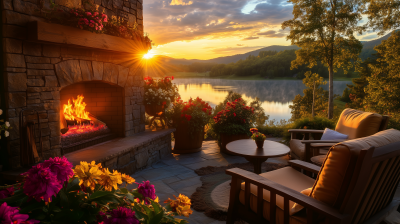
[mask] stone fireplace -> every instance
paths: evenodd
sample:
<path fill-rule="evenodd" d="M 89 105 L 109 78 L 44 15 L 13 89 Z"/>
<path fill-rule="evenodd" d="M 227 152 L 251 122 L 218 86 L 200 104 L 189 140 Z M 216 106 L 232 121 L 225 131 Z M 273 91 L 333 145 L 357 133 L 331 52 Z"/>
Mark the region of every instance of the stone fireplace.
<path fill-rule="evenodd" d="M 164 154 L 170 152 L 170 136 L 171 130 L 163 131 L 158 134 L 152 133 L 150 138 L 146 138 L 145 125 L 145 108 L 143 102 L 144 89 L 143 72 L 140 53 L 135 47 L 122 45 L 127 40 L 121 40 L 121 47 L 113 50 L 109 46 L 99 47 L 66 41 L 40 40 L 30 37 L 32 28 L 41 33 L 38 23 L 44 21 L 39 12 L 43 8 L 42 1 L 2 0 L 2 10 L 3 70 L 4 87 L 0 93 L 6 100 L 2 103 L 2 107 L 12 127 L 10 135 L 7 139 L 6 155 L 9 169 L 14 170 L 20 168 L 20 144 L 19 115 L 22 110 L 26 110 L 26 120 L 34 121 L 42 136 L 43 145 L 39 146 L 39 134 L 36 134 L 37 151 L 43 151 L 44 159 L 69 153 L 78 150 L 88 146 L 87 144 L 73 149 L 63 149 L 60 117 L 63 115 L 63 105 L 79 95 L 83 95 L 87 111 L 106 125 L 109 130 L 109 136 L 101 140 L 95 138 L 94 144 L 114 138 L 118 139 L 123 138 L 128 139 L 130 145 L 122 148 L 118 140 L 112 140 L 117 143 L 109 145 L 114 151 L 110 152 L 107 148 L 103 150 L 104 156 L 96 155 L 96 162 L 102 162 L 107 167 L 118 169 L 124 169 L 131 173 L 155 162 Z M 116 15 L 138 23 L 139 31 L 143 32 L 142 0 L 105 0 L 92 2 L 98 5 L 100 10 L 104 9 L 109 16 Z M 78 0 L 71 0 L 59 1 L 54 1 L 66 7 L 75 7 L 81 5 L 84 1 Z M 39 113 L 40 127 L 34 114 L 29 111 L 34 110 Z M 160 143 L 154 145 L 149 139 Z M 118 159 L 124 153 L 124 159 Z M 74 156 L 77 162 L 80 157 Z M 36 26 L 32 26 L 32 22 L 36 22 Z M 85 157 L 88 161 L 91 157 Z"/>

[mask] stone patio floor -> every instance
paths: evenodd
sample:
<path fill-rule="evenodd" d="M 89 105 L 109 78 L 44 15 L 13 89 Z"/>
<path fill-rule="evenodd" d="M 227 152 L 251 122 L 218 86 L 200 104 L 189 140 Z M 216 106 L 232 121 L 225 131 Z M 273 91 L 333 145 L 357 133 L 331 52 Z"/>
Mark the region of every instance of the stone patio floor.
<path fill-rule="evenodd" d="M 243 157 L 221 154 L 218 146 L 215 141 L 204 141 L 203 144 L 202 151 L 190 154 L 172 154 L 161 159 L 161 161 L 147 168 L 132 175 L 132 177 L 136 179 L 136 182 L 141 182 L 147 180 L 155 186 L 157 196 L 158 196 L 162 205 L 167 198 L 173 198 L 173 194 L 177 196 L 181 193 L 189 197 L 196 191 L 196 188 L 202 185 L 200 177 L 193 171 L 202 167 L 211 166 L 223 166 L 235 163 L 243 163 L 248 162 Z M 181 217 L 189 221 L 190 224 L 225 224 L 225 221 L 219 221 L 205 216 L 202 212 L 198 212 L 192 209 L 193 213 L 189 218 Z M 268 159 L 268 162 L 283 163 L 287 163 L 288 156 Z M 266 140 L 280 141 L 280 138 L 271 138 Z"/>

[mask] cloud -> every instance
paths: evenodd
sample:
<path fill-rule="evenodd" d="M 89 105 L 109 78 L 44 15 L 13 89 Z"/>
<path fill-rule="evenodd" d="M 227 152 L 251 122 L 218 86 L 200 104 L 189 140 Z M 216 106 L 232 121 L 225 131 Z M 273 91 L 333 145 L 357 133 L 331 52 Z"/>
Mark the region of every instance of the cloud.
<path fill-rule="evenodd" d="M 269 31 L 261 32 L 257 33 L 258 36 L 260 36 L 272 38 L 281 38 L 287 36 L 287 32 L 279 32 L 272 30 L 267 30 Z"/>
<path fill-rule="evenodd" d="M 215 48 L 210 51 L 216 54 L 230 54 L 230 55 L 243 53 L 258 49 L 262 48 L 264 46 L 254 46 L 252 47 L 247 46 L 243 47 L 233 47 Z"/>
<path fill-rule="evenodd" d="M 259 37 L 257 36 L 252 36 L 244 38 L 241 40 L 243 41 L 256 39 L 259 39 Z"/>
<path fill-rule="evenodd" d="M 178 41 L 187 41 L 206 38 L 215 39 L 230 37 L 236 37 L 240 39 L 246 38 L 252 36 L 261 30 L 265 29 L 277 27 L 284 21 L 292 18 L 292 5 L 283 5 L 287 0 L 270 0 L 257 4 L 253 11 L 247 14 L 240 12 L 251 0 L 216 0 L 212 1 L 208 0 L 148 0 L 144 2 L 144 28 L 156 44 L 163 44 Z"/>
<path fill-rule="evenodd" d="M 376 33 L 374 34 L 373 34 L 362 37 L 361 41 L 365 40 L 369 40 L 374 39 L 378 37 Z"/>
<path fill-rule="evenodd" d="M 237 46 L 245 46 L 242 44 L 237 44 Z"/>

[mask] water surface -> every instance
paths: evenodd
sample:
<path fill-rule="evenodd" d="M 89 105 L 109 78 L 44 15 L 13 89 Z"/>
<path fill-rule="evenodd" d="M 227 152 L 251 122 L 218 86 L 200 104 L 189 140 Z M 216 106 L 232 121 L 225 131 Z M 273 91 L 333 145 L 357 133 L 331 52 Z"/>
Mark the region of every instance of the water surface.
<path fill-rule="evenodd" d="M 173 83 L 177 84 L 182 100 L 187 101 L 190 97 L 194 98 L 199 97 L 208 102 L 212 107 L 223 101 L 227 94 L 231 90 L 243 94 L 243 98 L 246 100 L 251 101 L 258 97 L 261 101 L 266 114 L 270 115 L 270 119 L 274 119 L 278 121 L 282 119 L 290 119 L 291 115 L 289 106 L 296 95 L 299 94 L 303 95 L 303 90 L 305 87 L 301 80 L 233 80 L 219 79 L 197 78 L 176 78 Z M 334 94 L 342 95 L 343 90 L 346 88 L 346 84 L 350 84 L 350 81 L 334 81 Z M 328 90 L 328 84 L 322 87 Z"/>

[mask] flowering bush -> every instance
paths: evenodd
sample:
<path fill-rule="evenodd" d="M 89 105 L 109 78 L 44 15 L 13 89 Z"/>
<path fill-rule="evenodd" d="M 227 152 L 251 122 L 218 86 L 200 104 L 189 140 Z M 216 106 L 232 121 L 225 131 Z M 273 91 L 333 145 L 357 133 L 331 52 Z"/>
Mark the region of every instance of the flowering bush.
<path fill-rule="evenodd" d="M 167 116 L 171 124 L 169 125 L 176 128 L 179 124 L 184 123 L 188 123 L 189 132 L 193 133 L 194 132 L 204 130 L 204 127 L 208 122 L 211 116 L 212 109 L 210 105 L 198 97 L 195 99 L 190 98 L 188 102 L 184 102 L 179 98 L 174 102 L 172 108 L 167 111 Z"/>
<path fill-rule="evenodd" d="M 56 157 L 32 167 L 28 172 L 24 173 L 25 181 L 12 186 L 0 187 L 0 223 L 16 223 L 25 224 L 48 223 L 76 223 L 99 224 L 124 223 L 130 224 L 149 223 L 161 223 L 182 224 L 187 222 L 173 216 L 180 215 L 189 216 L 192 212 L 190 208 L 190 200 L 185 196 L 181 195 L 175 200 L 166 200 L 167 205 L 163 207 L 159 204 L 159 200 L 155 193 L 154 187 L 148 180 L 138 184 L 136 189 L 130 190 L 126 187 L 136 181 L 131 177 L 116 171 L 110 172 L 107 168 L 103 168 L 101 164 L 82 162 L 73 169 L 71 164 L 65 157 L 61 158 Z"/>
<path fill-rule="evenodd" d="M 252 134 L 251 138 L 256 141 L 264 141 L 266 138 L 267 137 L 263 134 L 257 131 L 259 130 L 256 128 L 251 128 L 250 131 Z"/>
<path fill-rule="evenodd" d="M 214 116 L 213 121 L 212 127 L 216 133 L 221 134 L 233 135 L 236 134 L 250 134 L 249 130 L 251 125 L 251 122 L 254 118 L 254 108 L 250 107 L 251 106 L 246 106 L 246 102 L 241 98 L 240 98 L 230 102 L 228 101 L 225 106 L 225 108 L 220 111 Z"/>
<path fill-rule="evenodd" d="M 145 84 L 145 95 L 144 100 L 146 105 L 163 105 L 164 107 L 165 108 L 169 106 L 171 102 L 172 102 L 177 98 L 179 97 L 178 89 L 176 85 L 172 83 L 172 79 L 173 81 L 174 77 L 168 77 L 167 75 L 167 77 L 159 79 L 154 79 L 150 77 L 146 77 L 144 78 Z"/>
<path fill-rule="evenodd" d="M 1 138 L 2 133 L 4 133 L 4 136 L 7 137 L 9 136 L 9 132 L 6 130 L 11 129 L 10 124 L 8 121 L 4 121 L 3 119 L 0 119 L 0 140 Z M 1 116 L 3 112 L 0 108 L 0 114 Z M 1 124 L 2 123 L 4 124 Z"/>

